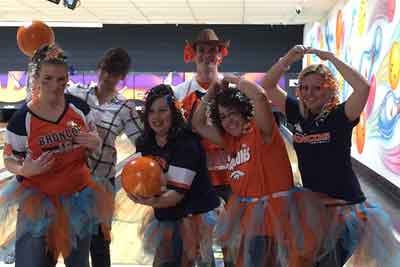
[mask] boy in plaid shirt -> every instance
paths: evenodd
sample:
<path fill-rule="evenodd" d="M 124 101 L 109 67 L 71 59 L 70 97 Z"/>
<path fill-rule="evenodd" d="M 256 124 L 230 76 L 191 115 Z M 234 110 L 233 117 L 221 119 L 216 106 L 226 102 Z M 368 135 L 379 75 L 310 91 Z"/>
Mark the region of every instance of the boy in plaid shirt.
<path fill-rule="evenodd" d="M 101 149 L 91 154 L 88 162 L 93 176 L 98 179 L 102 179 L 106 184 L 114 186 L 114 182 L 116 171 L 117 152 L 115 145 L 115 141 L 118 136 L 125 133 L 133 145 L 135 140 L 141 133 L 143 128 L 134 100 L 128 100 L 118 92 L 116 87 L 119 81 L 123 80 L 128 72 L 130 67 L 131 60 L 127 52 L 121 48 L 112 48 L 105 53 L 98 63 L 96 68 L 98 73 L 98 81 L 97 85 L 87 87 L 75 86 L 67 88 L 67 93 L 72 94 L 86 101 L 94 112 L 97 130 L 102 140 L 102 144 Z M 92 267 L 110 267 L 110 256 L 109 241 L 99 227 L 99 232 L 92 237 L 91 246 Z"/>

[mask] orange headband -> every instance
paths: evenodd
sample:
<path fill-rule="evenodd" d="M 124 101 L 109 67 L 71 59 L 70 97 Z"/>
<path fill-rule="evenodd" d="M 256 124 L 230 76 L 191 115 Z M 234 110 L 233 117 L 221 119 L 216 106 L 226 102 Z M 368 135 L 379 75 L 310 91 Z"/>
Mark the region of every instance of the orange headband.
<path fill-rule="evenodd" d="M 194 58 L 196 52 L 191 44 L 187 43 L 184 49 L 184 62 L 187 63 L 192 62 Z M 227 47 L 222 47 L 220 51 L 223 58 L 227 56 L 228 56 L 228 51 Z M 217 63 L 221 63 L 222 62 L 222 58 L 221 60 Z"/>

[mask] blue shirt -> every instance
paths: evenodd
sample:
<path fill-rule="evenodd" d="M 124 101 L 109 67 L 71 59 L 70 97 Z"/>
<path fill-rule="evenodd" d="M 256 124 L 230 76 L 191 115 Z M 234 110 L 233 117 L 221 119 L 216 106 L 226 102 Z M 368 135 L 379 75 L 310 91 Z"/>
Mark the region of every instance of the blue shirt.
<path fill-rule="evenodd" d="M 351 159 L 351 142 L 352 130 L 359 120 L 349 121 L 345 113 L 344 108 L 345 103 L 342 103 L 336 107 L 328 114 L 319 119 L 306 119 L 300 114 L 299 101 L 295 98 L 288 96 L 286 102 L 286 115 L 289 123 L 294 124 L 293 143 L 297 156 L 301 175 L 304 187 L 311 189 L 313 191 L 324 193 L 334 198 L 337 198 L 356 203 L 364 201 L 365 197 L 362 191 L 358 180 L 352 168 Z"/>
<path fill-rule="evenodd" d="M 219 200 L 211 184 L 210 178 L 208 175 L 206 156 L 198 137 L 188 130 L 182 129 L 178 134 L 163 147 L 158 146 L 154 139 L 144 145 L 142 138 L 139 138 L 136 143 L 137 152 L 141 152 L 143 156 L 150 156 L 158 158 L 164 170 L 165 176 L 167 180 L 167 188 L 178 192 L 184 194 L 184 197 L 176 206 L 167 208 L 155 208 L 155 215 L 158 220 L 177 220 L 191 214 L 203 213 L 215 209 L 219 204 Z"/>

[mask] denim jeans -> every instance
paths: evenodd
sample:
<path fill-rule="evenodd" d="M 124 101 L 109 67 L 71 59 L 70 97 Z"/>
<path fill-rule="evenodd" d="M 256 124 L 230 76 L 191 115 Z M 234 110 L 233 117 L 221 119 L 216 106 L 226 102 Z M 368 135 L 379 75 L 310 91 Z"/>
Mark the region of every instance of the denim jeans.
<path fill-rule="evenodd" d="M 110 252 L 110 241 L 105 239 L 104 235 L 102 231 L 101 226 L 99 226 L 97 234 L 93 235 L 92 236 L 90 248 L 90 255 L 92 263 L 92 267 L 110 267 L 111 265 Z M 109 180 L 113 190 L 115 191 L 115 178 L 113 177 L 108 179 Z"/>
<path fill-rule="evenodd" d="M 183 248 L 183 244 L 181 236 L 179 232 L 179 224 L 174 224 L 172 236 L 168 238 L 163 238 L 159 246 L 156 251 L 153 263 L 153 267 L 182 267 Z"/>
<path fill-rule="evenodd" d="M 15 267 L 33 267 L 56 266 L 56 259 L 47 251 L 46 246 L 45 237 L 33 237 L 29 232 L 17 240 L 15 250 Z M 91 237 L 89 235 L 88 237 L 77 241 L 77 248 L 73 249 L 68 257 L 64 260 L 66 267 L 89 267 L 89 253 L 90 241 Z"/>
<path fill-rule="evenodd" d="M 90 250 L 90 254 L 92 262 L 92 267 L 109 267 L 111 266 L 110 259 L 110 241 L 105 239 L 105 238 L 100 226 L 99 225 L 99 230 L 97 234 L 92 236 Z"/>

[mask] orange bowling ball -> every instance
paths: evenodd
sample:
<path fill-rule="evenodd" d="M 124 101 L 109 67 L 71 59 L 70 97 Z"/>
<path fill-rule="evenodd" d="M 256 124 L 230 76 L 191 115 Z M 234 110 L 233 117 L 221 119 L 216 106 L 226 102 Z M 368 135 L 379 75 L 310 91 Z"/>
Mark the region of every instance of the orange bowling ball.
<path fill-rule="evenodd" d="M 54 33 L 50 27 L 44 23 L 40 21 L 33 21 L 32 23 L 19 27 L 17 34 L 17 44 L 20 50 L 26 55 L 30 57 L 34 55 L 35 50 L 46 44 L 53 44 L 55 40 Z"/>
<path fill-rule="evenodd" d="M 139 196 L 144 197 L 150 197 L 155 196 L 161 194 L 162 188 L 166 184 L 161 167 L 158 162 L 151 158 L 142 156 L 144 157 L 139 157 L 132 160 L 125 165 L 122 171 L 122 175 L 121 180 L 122 186 L 126 192 Z"/>

